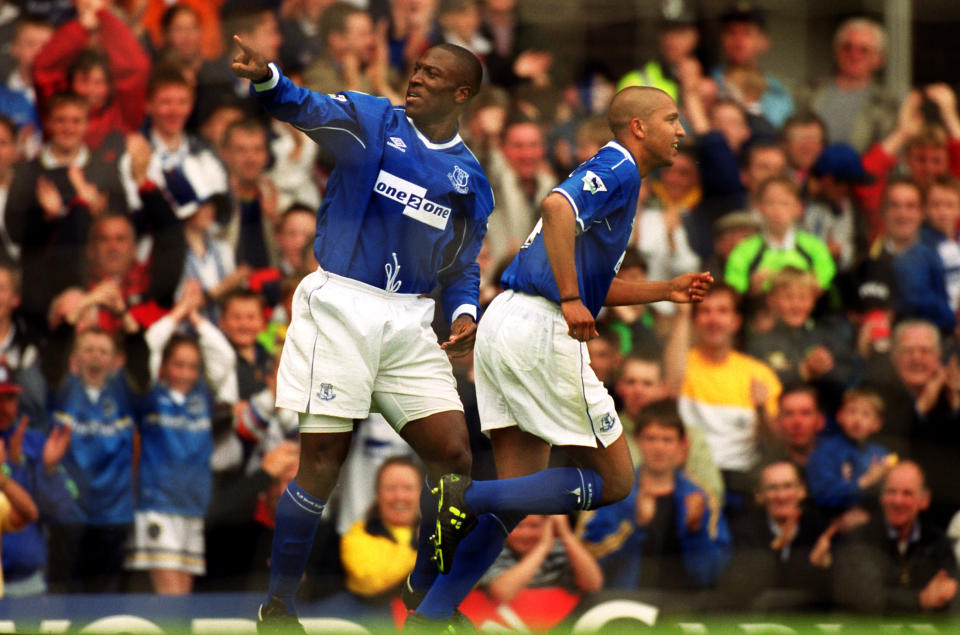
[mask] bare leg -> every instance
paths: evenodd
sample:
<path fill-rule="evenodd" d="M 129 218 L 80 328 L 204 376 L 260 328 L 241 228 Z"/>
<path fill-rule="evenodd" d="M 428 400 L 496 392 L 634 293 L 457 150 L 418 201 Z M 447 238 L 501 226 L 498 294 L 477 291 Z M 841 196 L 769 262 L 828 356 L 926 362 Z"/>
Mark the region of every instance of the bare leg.
<path fill-rule="evenodd" d="M 626 441 L 622 435 L 613 443 L 607 447 L 563 446 L 564 450 L 578 466 L 596 471 L 601 477 L 603 484 L 602 494 L 600 504 L 605 505 L 621 500 L 628 496 L 633 487 L 634 477 L 634 468 Z"/>
<path fill-rule="evenodd" d="M 150 579 L 155 592 L 160 595 L 186 595 L 190 593 L 192 589 L 193 577 L 190 573 L 175 570 L 163 569 L 151 569 L 149 572 Z"/>

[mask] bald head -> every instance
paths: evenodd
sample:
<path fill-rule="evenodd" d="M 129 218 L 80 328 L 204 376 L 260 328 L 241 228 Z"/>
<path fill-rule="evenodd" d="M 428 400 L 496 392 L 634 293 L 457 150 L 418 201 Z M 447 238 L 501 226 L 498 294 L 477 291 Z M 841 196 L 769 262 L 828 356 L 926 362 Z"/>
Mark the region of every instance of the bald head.
<path fill-rule="evenodd" d="M 464 85 L 469 87 L 471 91 L 471 98 L 478 93 L 482 82 L 483 72 L 481 63 L 477 57 L 472 52 L 465 48 L 460 46 L 448 43 L 442 43 L 431 47 L 450 53 L 454 59 L 456 76 L 458 85 Z"/>
<path fill-rule="evenodd" d="M 619 91 L 613 98 L 609 107 L 608 122 L 612 132 L 619 139 L 629 130 L 630 122 L 634 119 L 649 121 L 652 115 L 657 109 L 671 106 L 673 102 L 672 98 L 665 92 L 658 88 L 643 86 L 630 86 Z"/>

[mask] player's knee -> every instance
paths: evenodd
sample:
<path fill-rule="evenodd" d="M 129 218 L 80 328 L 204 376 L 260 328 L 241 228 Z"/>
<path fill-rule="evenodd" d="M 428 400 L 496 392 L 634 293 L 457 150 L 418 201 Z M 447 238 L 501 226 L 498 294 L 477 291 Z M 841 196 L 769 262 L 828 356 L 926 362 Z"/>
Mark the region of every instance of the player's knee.
<path fill-rule="evenodd" d="M 336 482 L 339 475 L 342 459 L 339 453 L 329 448 L 315 448 L 310 451 L 301 451 L 300 461 L 298 473 L 298 482 L 303 480 L 324 490 L 328 484 L 331 488 Z"/>
<path fill-rule="evenodd" d="M 459 437 L 455 438 L 446 438 L 438 449 L 438 461 L 442 466 L 442 471 L 446 473 L 469 474 L 472 466 L 472 456 L 468 441 Z"/>
<path fill-rule="evenodd" d="M 608 505 L 622 500 L 628 496 L 632 490 L 633 484 L 633 474 L 625 474 L 616 473 L 604 476 L 601 503 L 603 505 Z"/>

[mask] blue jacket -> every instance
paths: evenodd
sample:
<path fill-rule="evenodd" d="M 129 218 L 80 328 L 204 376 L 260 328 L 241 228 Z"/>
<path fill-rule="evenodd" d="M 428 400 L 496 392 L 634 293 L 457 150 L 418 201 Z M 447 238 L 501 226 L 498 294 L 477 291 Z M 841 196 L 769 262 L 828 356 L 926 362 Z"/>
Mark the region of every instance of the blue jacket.
<path fill-rule="evenodd" d="M 132 470 L 134 427 L 137 416 L 134 397 L 121 373 L 115 373 L 107 382 L 95 401 L 91 400 L 81 379 L 72 373 L 55 395 L 52 402 L 52 419 L 56 425 L 65 425 L 71 427 L 71 441 L 62 463 L 79 489 L 79 503 L 83 513 L 82 523 L 94 525 L 110 525 L 131 523 L 133 519 L 133 491 Z"/>
<path fill-rule="evenodd" d="M 81 518 L 79 508 L 76 503 L 77 489 L 61 466 L 48 475 L 43 465 L 42 454 L 46 438 L 42 433 L 34 429 L 26 429 L 22 445 L 22 460 L 18 462 L 8 461 L 11 471 L 10 477 L 25 489 L 33 498 L 41 513 L 41 521 L 55 519 L 64 522 L 76 522 Z M 2 537 L 2 567 L 6 581 L 14 581 L 28 577 L 45 566 L 47 556 L 46 541 L 41 522 L 34 522 L 17 532 L 5 532 Z M 0 434 L 9 448 L 9 440 L 16 428 L 16 424 Z"/>
<path fill-rule="evenodd" d="M 450 321 L 465 311 L 477 318 L 480 271 L 476 261 L 493 207 L 493 194 L 482 167 L 457 134 L 445 142 L 433 143 L 417 129 L 402 107 L 393 107 L 388 100 L 352 91 L 323 95 L 297 86 L 271 65 L 272 79 L 250 88 L 271 116 L 290 123 L 334 154 L 337 163 L 329 179 L 326 197 L 318 211 L 314 253 L 322 269 L 383 289 L 401 293 L 425 294 L 441 284 L 443 309 Z"/>
<path fill-rule="evenodd" d="M 832 510 L 843 511 L 859 503 L 863 499 L 864 491 L 859 488 L 857 481 L 866 471 L 874 459 L 883 460 L 889 452 L 882 446 L 875 443 L 866 443 L 861 446 L 841 432 L 821 439 L 810 456 L 806 468 L 806 475 L 811 497 L 818 506 Z"/>
<path fill-rule="evenodd" d="M 583 538 L 604 569 L 605 585 L 609 588 L 636 588 L 639 579 L 646 529 L 636 523 L 636 501 L 639 488 L 639 473 L 629 496 L 619 502 L 597 509 L 587 522 Z M 677 470 L 673 496 L 676 512 L 676 524 L 686 577 L 691 587 L 700 588 L 715 584 L 731 556 L 731 537 L 727 523 L 718 506 L 713 502 L 707 506 L 701 528 L 693 532 L 688 531 L 685 524 L 686 512 L 685 497 L 692 493 L 701 493 L 706 501 L 711 501 L 706 492 L 687 478 L 681 470 Z"/>
<path fill-rule="evenodd" d="M 943 331 L 953 331 L 956 326 L 956 318 L 948 303 L 944 266 L 937 251 L 919 240 L 911 247 L 893 258 L 893 265 L 898 287 L 896 311 L 901 318 L 922 318 L 933 322 Z"/>

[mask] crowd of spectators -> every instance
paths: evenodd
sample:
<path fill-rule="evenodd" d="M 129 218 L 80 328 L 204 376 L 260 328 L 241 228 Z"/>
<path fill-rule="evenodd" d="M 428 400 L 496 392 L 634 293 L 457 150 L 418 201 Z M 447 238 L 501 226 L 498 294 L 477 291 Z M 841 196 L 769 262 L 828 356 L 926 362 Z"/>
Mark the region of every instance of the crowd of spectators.
<path fill-rule="evenodd" d="M 263 590 L 276 499 L 297 470 L 296 415 L 273 407 L 276 368 L 296 283 L 313 268 L 314 216 L 336 158 L 291 126 L 269 119 L 229 69 L 235 32 L 303 86 L 326 93 L 355 89 L 402 103 L 402 79 L 424 48 L 442 41 L 468 47 L 484 62 L 485 82 L 460 129 L 489 176 L 497 201 L 480 257 L 482 304 L 499 293 L 499 275 L 539 221 L 539 203 L 560 178 L 610 140 L 604 109 L 615 88 L 638 83 L 660 87 L 676 98 L 687 134 L 674 165 L 644 180 L 633 236 L 618 276 L 664 280 L 684 271 L 709 270 L 718 282 L 700 305 L 619 307 L 601 312 L 589 351 L 595 372 L 615 396 L 637 466 L 634 492 L 620 503 L 577 518 L 534 516 L 519 525 L 482 584 L 496 601 L 508 602 L 527 585 L 560 585 L 583 594 L 609 587 L 712 593 L 717 607 L 757 608 L 763 590 L 787 590 L 791 607 L 842 607 L 873 611 L 945 609 L 956 602 L 960 525 L 960 346 L 960 115 L 954 90 L 942 82 L 892 96 L 879 81 L 887 53 L 883 27 L 863 16 L 844 20 L 834 32 L 834 73 L 788 89 L 762 61 L 772 42 L 762 10 L 739 2 L 709 23 L 684 10 L 661 18 L 657 54 L 621 78 L 563 66 L 559 43 L 521 17 L 517 0 L 179 0 L 0 0 L 0 521 L 5 594 L 144 590 L 177 595 L 197 590 Z M 361 423 L 308 570 L 307 594 L 346 590 L 372 601 L 395 595 L 413 561 L 421 470 L 402 441 L 374 414 Z M 476 478 L 493 474 L 488 442 L 479 434 L 470 357 L 453 362 L 471 431 Z M 715 27 L 719 49 L 703 55 L 704 30 Z"/>

